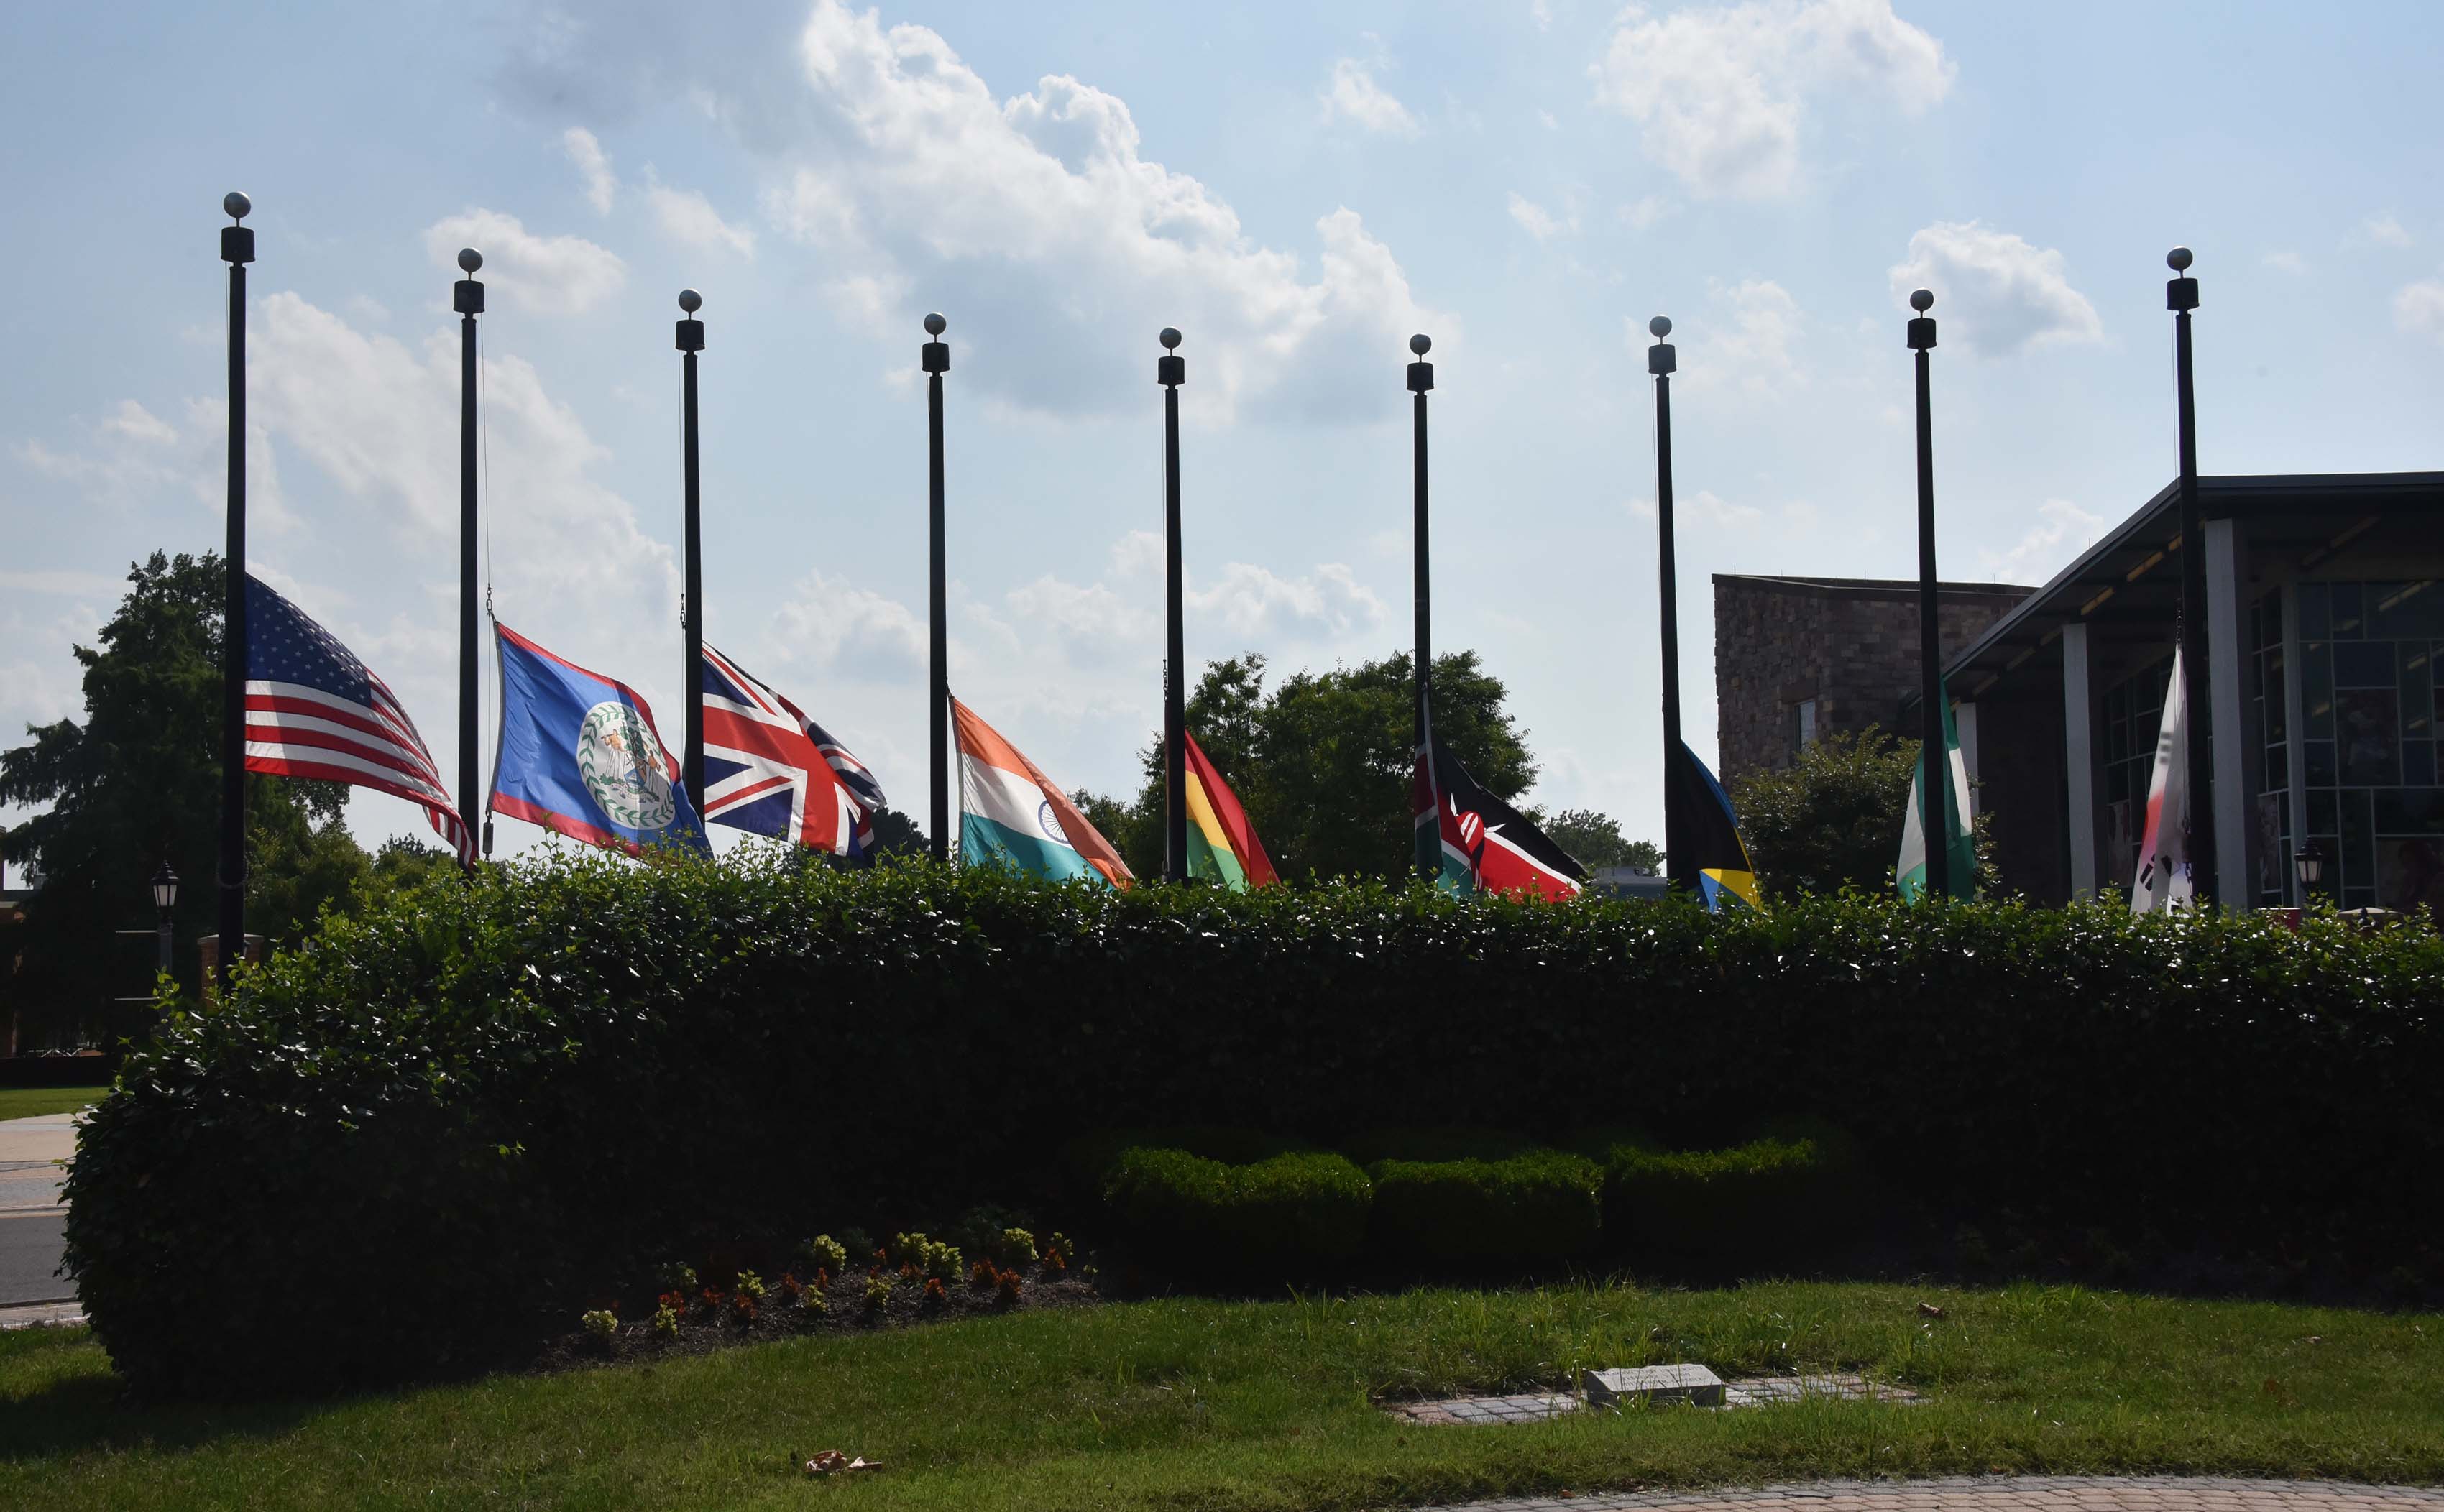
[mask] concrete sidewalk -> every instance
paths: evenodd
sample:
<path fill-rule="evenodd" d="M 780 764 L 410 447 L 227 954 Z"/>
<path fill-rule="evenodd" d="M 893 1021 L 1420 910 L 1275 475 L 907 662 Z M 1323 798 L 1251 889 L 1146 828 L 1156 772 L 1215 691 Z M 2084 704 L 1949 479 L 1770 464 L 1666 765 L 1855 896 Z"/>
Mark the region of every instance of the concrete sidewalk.
<path fill-rule="evenodd" d="M 1551 1497 L 1503 1499 L 1420 1509 L 1424 1512 L 2434 1512 L 2444 1507 L 2444 1489 L 2331 1482 L 2154 1477 L 1995 1477 L 1893 1482 L 1830 1481 L 1709 1491 L 1565 1493 Z"/>
<path fill-rule="evenodd" d="M 71 1298 L 74 1290 L 65 1279 L 55 1274 L 61 1259 L 65 1208 L 61 1194 L 67 1162 L 75 1152 L 75 1114 L 58 1114 L 0 1121 L 0 1306 Z"/>

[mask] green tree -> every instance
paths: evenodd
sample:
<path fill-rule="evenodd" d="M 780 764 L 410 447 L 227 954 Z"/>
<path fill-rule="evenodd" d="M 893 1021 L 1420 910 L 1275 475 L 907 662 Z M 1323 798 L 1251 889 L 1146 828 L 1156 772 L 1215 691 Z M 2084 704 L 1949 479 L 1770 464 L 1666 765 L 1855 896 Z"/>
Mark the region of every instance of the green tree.
<path fill-rule="evenodd" d="M 1189 728 L 1243 804 L 1281 876 L 1403 877 L 1412 871 L 1413 832 L 1408 804 L 1415 745 L 1410 655 L 1399 652 L 1379 660 L 1291 676 L 1266 691 L 1267 659 L 1255 654 L 1212 662 L 1183 701 Z M 1471 651 L 1435 657 L 1433 706 L 1438 734 L 1484 786 L 1509 802 L 1531 784 L 1537 767 L 1504 704 L 1506 691 Z M 1162 875 L 1165 777 L 1162 743 L 1158 732 L 1141 752 L 1141 787 L 1133 802 L 1083 795 L 1080 806 L 1141 877 Z"/>
<path fill-rule="evenodd" d="M 1732 797 L 1742 831 L 1768 896 L 1789 896 L 1803 892 L 1828 893 L 1848 885 L 1871 892 L 1890 892 L 1903 829 L 1912 777 L 1918 759 L 1919 743 L 1898 740 L 1872 723 L 1862 730 L 1828 732 L 1803 750 L 1788 768 L 1750 773 L 1733 785 Z M 2002 890 L 1988 840 L 1988 816 L 1981 813 L 1976 823 L 1980 894 L 1993 895 Z"/>
<path fill-rule="evenodd" d="M 152 968 L 152 945 L 117 936 L 120 929 L 149 929 L 156 920 L 146 882 L 165 859 L 182 879 L 174 923 L 176 974 L 192 987 L 197 968 L 193 941 L 216 928 L 223 563 L 216 555 L 156 554 L 130 568 L 130 590 L 92 647 L 73 648 L 83 669 L 86 719 L 28 728 L 29 743 L 0 753 L 0 802 L 41 809 L 0 839 L 10 861 L 38 865 L 45 884 L 28 902 L 24 958 L 10 984 L 15 1005 L 31 1021 L 49 1015 L 80 1018 L 114 998 L 144 990 Z M 366 860 L 338 822 L 346 790 L 334 784 L 249 776 L 249 929 L 290 940 L 308 927 L 321 904 L 346 895 Z"/>
<path fill-rule="evenodd" d="M 1664 860 L 1662 850 L 1650 841 L 1626 839 L 1614 819 L 1591 810 L 1566 809 L 1547 818 L 1533 810 L 1523 812 L 1565 851 L 1588 868 L 1628 866 L 1651 874 L 1659 874 Z"/>

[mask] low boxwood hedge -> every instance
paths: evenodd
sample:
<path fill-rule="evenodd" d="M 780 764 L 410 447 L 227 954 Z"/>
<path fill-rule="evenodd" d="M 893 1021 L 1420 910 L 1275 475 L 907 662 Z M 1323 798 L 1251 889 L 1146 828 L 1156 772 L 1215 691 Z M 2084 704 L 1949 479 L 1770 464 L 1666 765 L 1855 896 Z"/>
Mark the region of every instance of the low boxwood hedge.
<path fill-rule="evenodd" d="M 1603 1203 L 1613 1252 L 1637 1263 L 1670 1271 L 1712 1271 L 1733 1262 L 1763 1265 L 1800 1261 L 1840 1239 L 1858 1216 L 1859 1171 L 1856 1143 L 1840 1130 L 1818 1122 L 1783 1123 L 1741 1143 L 1718 1149 L 1667 1150 L 1637 1132 L 1602 1131 L 1582 1137 L 1581 1145 L 1602 1160 Z"/>
<path fill-rule="evenodd" d="M 1326 1152 L 1280 1153 L 1244 1165 L 1206 1158 L 1179 1149 L 1139 1146 L 1120 1152 L 1102 1184 L 1109 1220 L 1125 1242 L 1149 1263 L 1200 1279 L 1257 1286 L 1327 1276 L 1356 1257 L 1366 1237 L 1373 1190 L 1367 1176 L 1343 1156 Z"/>
<path fill-rule="evenodd" d="M 915 1214 L 1028 1200 L 1071 1142 L 1094 1130 L 1202 1122 L 1276 1129 L 1320 1144 L 1453 1110 L 1551 1140 L 1556 1111 L 1622 1106 L 1676 1146 L 1727 1144 L 1721 1110 L 1771 1106 L 1840 1120 L 1917 1193 L 2083 1226 L 2129 1218 L 2233 1245 L 2353 1245 L 2381 1271 L 2430 1240 L 2444 1161 L 2443 943 L 2424 929 L 2361 932 L 2327 915 L 2293 932 L 2260 915 L 2133 916 L 2113 907 L 1908 906 L 1850 895 L 1712 917 L 1683 903 L 1465 901 L 1379 885 L 1110 892 L 913 865 L 841 874 L 753 849 L 710 862 L 549 854 L 436 881 L 251 970 L 216 1011 L 174 1014 L 93 1114 L 69 1177 L 68 1260 L 98 1335 L 130 1380 L 155 1390 L 290 1390 L 487 1362 L 518 1330 L 561 1330 L 600 1288 L 743 1236 L 787 1244 L 848 1221 L 890 1231 Z"/>
<path fill-rule="evenodd" d="M 1529 1150 L 1499 1159 L 1381 1160 L 1368 1168 L 1375 1192 L 1370 1239 L 1376 1252 L 1392 1263 L 1435 1269 L 1540 1266 L 1587 1258 L 1594 1251 L 1603 1219 L 1602 1172 L 1594 1160 L 1553 1150 Z"/>

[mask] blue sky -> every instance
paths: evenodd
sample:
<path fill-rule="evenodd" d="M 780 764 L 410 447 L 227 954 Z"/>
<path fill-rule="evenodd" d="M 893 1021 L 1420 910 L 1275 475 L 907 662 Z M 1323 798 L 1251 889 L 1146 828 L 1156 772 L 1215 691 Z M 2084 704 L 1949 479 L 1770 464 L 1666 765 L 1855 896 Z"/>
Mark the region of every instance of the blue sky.
<path fill-rule="evenodd" d="M 702 289 L 708 633 L 861 752 L 901 808 L 923 811 L 924 430 L 919 317 L 949 316 L 954 689 L 1065 784 L 1127 790 L 1159 710 L 1159 326 L 1183 328 L 1190 658 L 1261 650 L 1283 671 L 1381 655 L 1408 642 L 1407 335 L 1435 336 L 1435 636 L 1504 676 L 1544 770 L 1532 800 L 1611 811 L 1634 833 L 1660 833 L 1647 317 L 1673 316 L 1687 727 L 1712 757 L 1711 572 L 1914 573 L 1906 291 L 1937 292 L 1936 453 L 1944 576 L 2040 582 L 2169 477 L 2174 456 L 2165 249 L 2197 249 L 2201 464 L 2209 473 L 2444 467 L 2444 237 L 2432 100 L 2444 12 L 2427 6 L 2050 5 L 1798 0 L 1628 8 L 1561 1 L 1204 7 L 782 3 L 541 7 L 16 8 L 6 17 L 9 300 L 0 449 L 9 545 L 0 571 L 0 726 L 80 712 L 71 642 L 93 636 L 135 556 L 219 544 L 223 292 L 218 198 L 252 194 L 253 563 L 388 677 L 439 752 L 454 745 L 456 248 L 486 251 L 491 551 L 503 621 L 645 692 L 675 739 L 679 717 L 677 288 Z M 361 793 L 350 821 L 367 839 L 422 828 L 407 804 Z"/>

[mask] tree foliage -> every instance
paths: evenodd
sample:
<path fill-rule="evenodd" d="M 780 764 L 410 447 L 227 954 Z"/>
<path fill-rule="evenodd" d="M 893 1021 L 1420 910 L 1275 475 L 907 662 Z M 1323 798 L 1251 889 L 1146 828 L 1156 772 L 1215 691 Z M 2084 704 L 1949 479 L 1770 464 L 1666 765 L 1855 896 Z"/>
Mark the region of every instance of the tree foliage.
<path fill-rule="evenodd" d="M 1407 653 L 1320 673 L 1301 672 L 1266 690 L 1267 658 L 1253 653 L 1211 663 L 1184 702 L 1189 729 L 1242 802 L 1281 876 L 1403 877 L 1414 866 L 1409 793 L 1415 748 L 1411 656 Z M 1470 650 L 1436 656 L 1432 688 L 1436 732 L 1485 787 L 1509 802 L 1529 786 L 1537 773 L 1524 736 L 1504 706 L 1507 691 Z M 1158 731 L 1141 752 L 1142 784 L 1133 802 L 1082 794 L 1081 808 L 1141 877 L 1162 875 L 1165 784 L 1163 745 Z"/>
<path fill-rule="evenodd" d="M 1786 899 L 1805 892 L 1831 893 L 1848 885 L 1871 892 L 1891 892 L 1920 743 L 1898 739 L 1872 723 L 1860 731 L 1830 731 L 1805 748 L 1787 768 L 1751 772 L 1733 784 L 1732 798 L 1743 834 L 1768 896 Z M 1979 893 L 1990 896 L 1999 894 L 2002 883 L 1991 859 L 1986 814 L 1978 815 Z"/>
<path fill-rule="evenodd" d="M 1661 848 L 1647 840 L 1631 840 L 1623 836 L 1617 821 L 1602 813 L 1583 809 L 1565 809 L 1547 818 L 1531 810 L 1527 815 L 1563 850 L 1589 868 L 1625 866 L 1656 876 L 1660 874 L 1665 857 Z"/>

